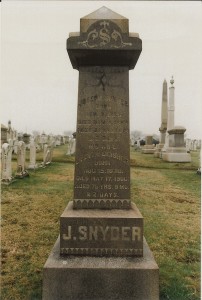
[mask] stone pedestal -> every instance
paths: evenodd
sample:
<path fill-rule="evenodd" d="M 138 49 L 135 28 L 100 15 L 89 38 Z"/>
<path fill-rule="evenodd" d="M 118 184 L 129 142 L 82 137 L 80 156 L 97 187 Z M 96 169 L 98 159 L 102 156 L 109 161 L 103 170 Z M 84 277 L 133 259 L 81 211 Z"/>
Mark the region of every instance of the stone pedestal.
<path fill-rule="evenodd" d="M 191 162 L 191 157 L 190 153 L 187 153 L 184 140 L 184 133 L 186 130 L 184 127 L 180 126 L 175 126 L 175 127 L 171 129 L 168 131 L 169 135 L 169 147 L 167 147 L 165 152 L 162 152 L 162 159 L 169 162 Z"/>
<path fill-rule="evenodd" d="M 133 203 L 130 210 L 120 209 L 105 210 L 95 209 L 83 209 L 77 210 L 73 209 L 73 202 L 71 201 L 61 216 L 60 221 L 60 254 L 79 255 L 104 256 L 143 256 L 143 218 L 138 209 Z"/>
<path fill-rule="evenodd" d="M 99 257 L 77 256 L 60 256 L 60 241 L 59 237 L 44 267 L 43 274 L 43 300 L 68 300 L 66 299 L 77 300 L 81 299 L 90 300 L 110 300 L 114 299 L 119 300 L 154 300 L 159 299 L 159 272 L 158 267 L 148 246 L 144 239 L 144 256 L 140 258 L 134 257 Z"/>
<path fill-rule="evenodd" d="M 186 147 L 183 148 L 179 147 L 170 147 L 166 149 L 168 150 L 167 151 L 162 153 L 162 158 L 164 161 L 173 162 L 191 162 L 191 154 L 186 152 Z"/>
<path fill-rule="evenodd" d="M 158 144 L 157 143 L 156 148 L 154 152 L 154 157 L 159 158 L 163 157 L 162 156 L 161 152 L 164 146 L 164 144 Z"/>
<path fill-rule="evenodd" d="M 145 154 L 154 154 L 155 150 L 155 146 L 153 145 L 144 145 L 142 149 L 142 153 Z"/>

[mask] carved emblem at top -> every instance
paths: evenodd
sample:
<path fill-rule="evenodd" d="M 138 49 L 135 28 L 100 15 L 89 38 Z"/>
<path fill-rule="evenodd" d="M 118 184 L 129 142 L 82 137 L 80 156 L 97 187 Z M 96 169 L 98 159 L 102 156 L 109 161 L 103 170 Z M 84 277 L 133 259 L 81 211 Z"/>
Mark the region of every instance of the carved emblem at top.
<path fill-rule="evenodd" d="M 88 48 L 98 48 L 103 47 L 118 48 L 122 48 L 128 46 L 132 46 L 132 43 L 126 42 L 123 41 L 123 37 L 121 32 L 119 28 L 115 23 L 108 20 L 101 20 L 103 21 L 98 21 L 90 26 L 89 31 L 88 29 L 87 35 L 85 40 L 81 42 L 77 42 L 81 45 Z"/>

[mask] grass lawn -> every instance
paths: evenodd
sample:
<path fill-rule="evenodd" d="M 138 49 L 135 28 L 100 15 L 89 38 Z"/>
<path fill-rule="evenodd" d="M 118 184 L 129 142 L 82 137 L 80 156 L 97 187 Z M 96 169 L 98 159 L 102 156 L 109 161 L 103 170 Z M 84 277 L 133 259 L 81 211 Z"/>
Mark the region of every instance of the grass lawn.
<path fill-rule="evenodd" d="M 144 234 L 160 269 L 160 300 L 200 300 L 200 196 L 201 178 L 196 173 L 199 162 L 199 152 L 192 152 L 192 163 L 181 164 L 164 162 L 150 154 L 142 154 L 131 149 L 131 198 L 137 205 L 144 218 Z M 2 186 L 2 286 L 1 300 L 41 300 L 42 284 L 42 273 L 43 267 L 59 234 L 59 218 L 68 202 L 73 196 L 73 189 L 74 159 L 65 156 L 67 145 L 56 147 L 53 156 L 53 162 L 49 166 L 29 172 L 30 176 L 26 178 L 17 180 L 9 186 Z M 42 162 L 42 153 L 37 153 L 37 159 Z M 13 160 L 13 168 L 16 168 L 16 160 Z"/>

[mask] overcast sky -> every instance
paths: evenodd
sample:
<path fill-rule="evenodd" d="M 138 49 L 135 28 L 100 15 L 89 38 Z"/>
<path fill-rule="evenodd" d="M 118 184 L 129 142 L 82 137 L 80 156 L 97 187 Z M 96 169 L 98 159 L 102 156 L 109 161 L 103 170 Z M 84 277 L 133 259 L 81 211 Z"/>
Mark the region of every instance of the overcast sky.
<path fill-rule="evenodd" d="M 47 133 L 60 134 L 67 130 L 74 131 L 76 127 L 76 119 L 78 84 L 78 71 L 73 69 L 66 51 L 66 40 L 70 32 L 78 32 L 80 28 L 80 18 L 96 10 L 104 5 L 129 19 L 130 32 L 137 32 L 142 40 L 143 48 L 135 69 L 130 71 L 130 130 L 139 130 L 146 134 L 159 134 L 158 130 L 161 124 L 162 85 L 165 78 L 169 84 L 172 74 L 175 81 L 175 125 L 186 126 L 188 138 L 200 138 L 202 129 L 202 36 L 202 1 L 165 1 L 160 2 L 130 1 L 3 1 L 1 9 L 2 63 L 2 82 L 1 121 L 5 126 L 10 119 L 13 127 L 19 131 L 26 131 L 30 133 L 34 130 L 43 131 Z"/>

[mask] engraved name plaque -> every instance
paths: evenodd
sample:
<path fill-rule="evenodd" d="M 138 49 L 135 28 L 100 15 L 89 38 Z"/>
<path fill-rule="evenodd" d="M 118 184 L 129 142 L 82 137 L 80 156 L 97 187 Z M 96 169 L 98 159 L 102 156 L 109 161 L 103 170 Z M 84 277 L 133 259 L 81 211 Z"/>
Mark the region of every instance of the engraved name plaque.
<path fill-rule="evenodd" d="M 131 210 L 101 210 L 97 209 L 93 211 L 93 214 L 86 209 L 77 210 L 76 213 L 72 213 L 72 202 L 70 202 L 67 208 L 61 216 L 60 222 L 61 226 L 60 245 L 60 252 L 62 255 L 69 254 L 99 256 L 143 256 L 143 218 L 135 205 L 133 203 Z"/>

